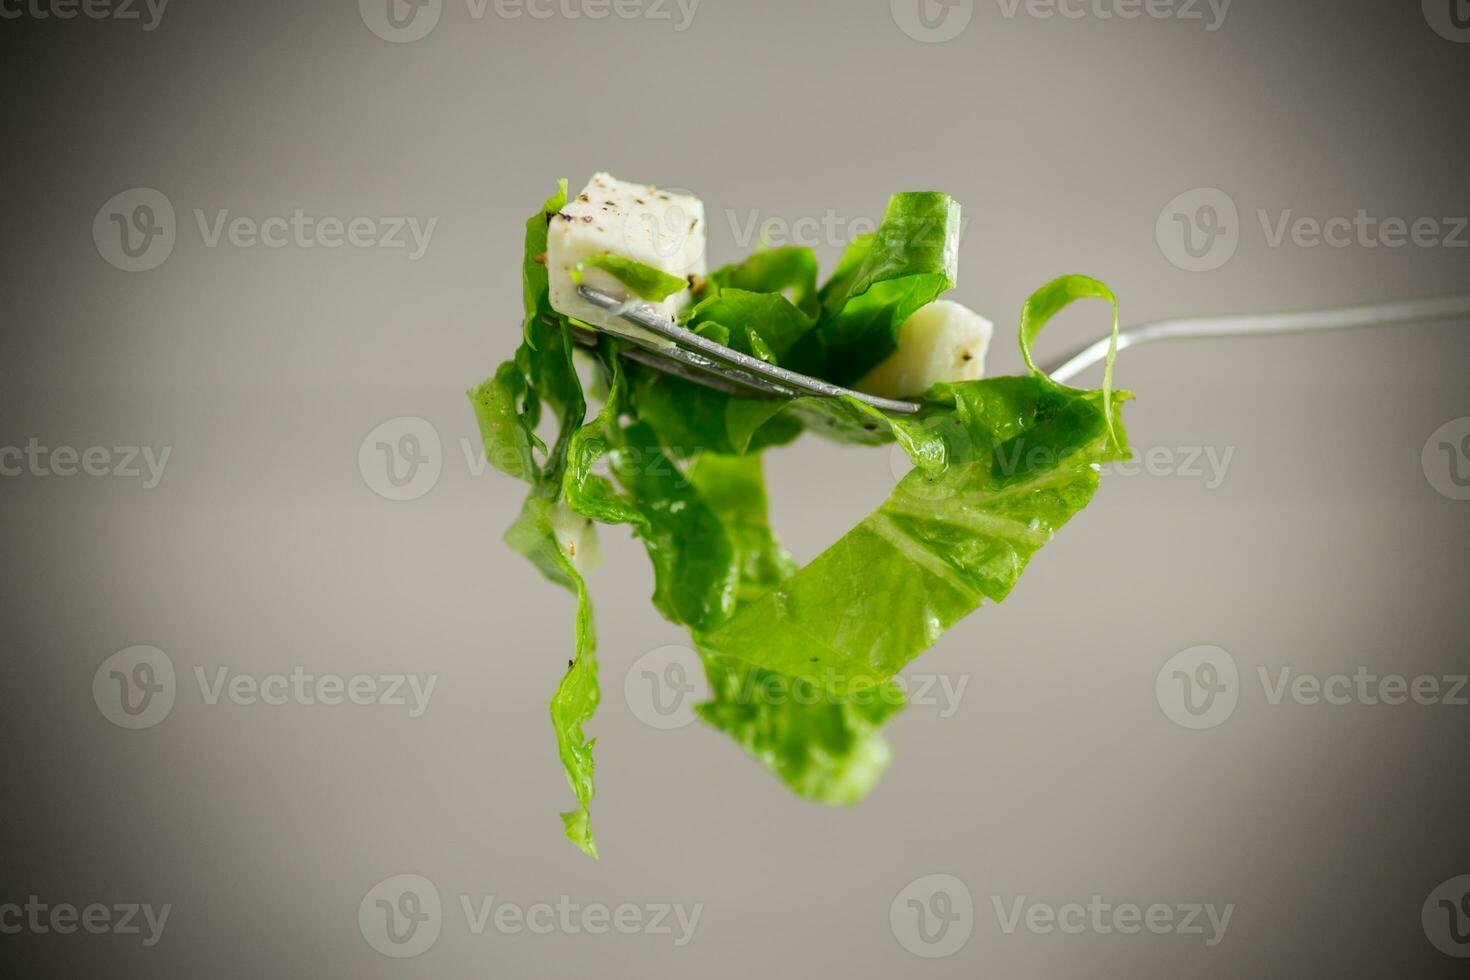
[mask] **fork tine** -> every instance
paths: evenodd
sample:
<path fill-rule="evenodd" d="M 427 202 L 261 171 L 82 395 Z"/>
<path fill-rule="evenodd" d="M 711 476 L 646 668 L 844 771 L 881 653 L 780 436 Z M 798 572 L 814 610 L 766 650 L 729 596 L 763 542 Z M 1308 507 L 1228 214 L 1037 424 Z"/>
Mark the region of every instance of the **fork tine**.
<path fill-rule="evenodd" d="M 622 301 L 584 284 L 578 290 L 581 296 L 594 305 L 675 344 L 674 349 L 644 345 L 645 350 L 697 367 L 701 370 L 745 386 L 789 397 L 808 395 L 831 398 L 849 396 L 878 409 L 897 414 L 914 414 L 921 408 L 913 402 L 881 398 L 856 391 L 774 365 L 719 344 L 679 326 L 658 314 L 646 303 Z"/>
<path fill-rule="evenodd" d="M 728 394 L 745 397 L 751 396 L 795 398 L 799 393 L 768 383 L 756 377 L 734 372 L 728 377 L 706 358 L 678 347 L 654 347 L 631 337 L 621 337 L 636 345 L 623 353 L 629 358 L 654 369 Z M 576 344 L 594 350 L 599 344 L 597 331 L 572 326 L 572 338 Z"/>

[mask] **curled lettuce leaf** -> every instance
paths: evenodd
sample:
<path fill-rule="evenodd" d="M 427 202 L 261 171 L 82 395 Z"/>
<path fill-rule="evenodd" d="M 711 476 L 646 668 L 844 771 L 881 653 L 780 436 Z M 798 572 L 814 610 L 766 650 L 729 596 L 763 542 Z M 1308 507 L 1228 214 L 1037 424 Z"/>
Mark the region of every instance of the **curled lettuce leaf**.
<path fill-rule="evenodd" d="M 894 194 L 876 231 L 853 240 L 820 295 L 821 313 L 819 322 L 794 353 L 794 368 L 849 386 L 896 350 L 899 329 L 910 316 L 956 283 L 961 217 L 959 204 L 947 195 L 934 192 Z"/>

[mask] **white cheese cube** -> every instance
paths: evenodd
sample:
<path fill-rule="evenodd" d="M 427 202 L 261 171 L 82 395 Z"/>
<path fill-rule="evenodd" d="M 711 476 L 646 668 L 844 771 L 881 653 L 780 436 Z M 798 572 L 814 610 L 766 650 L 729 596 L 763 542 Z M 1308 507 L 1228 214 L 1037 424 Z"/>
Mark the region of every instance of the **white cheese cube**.
<path fill-rule="evenodd" d="M 587 576 L 602 565 L 602 557 L 595 524 L 592 520 L 574 511 L 563 502 L 558 502 L 550 512 L 549 519 L 558 548 L 580 574 Z"/>
<path fill-rule="evenodd" d="M 880 397 L 902 398 L 922 395 L 933 383 L 978 380 L 984 375 L 984 361 L 993 332 L 993 324 L 961 304 L 940 299 L 916 311 L 901 325 L 896 350 L 854 385 L 857 390 Z"/>
<path fill-rule="evenodd" d="M 612 333 L 642 338 L 663 345 L 669 343 L 586 302 L 577 294 L 579 264 L 594 256 L 609 253 L 645 264 L 682 279 L 706 274 L 706 223 L 703 203 L 696 197 L 663 191 L 655 187 L 622 181 L 600 172 L 549 223 L 546 261 L 549 277 L 549 301 L 554 310 Z M 637 298 L 616 278 L 600 268 L 581 268 L 581 282 L 620 299 Z M 691 291 L 686 289 L 650 306 L 672 320 L 690 303 Z"/>

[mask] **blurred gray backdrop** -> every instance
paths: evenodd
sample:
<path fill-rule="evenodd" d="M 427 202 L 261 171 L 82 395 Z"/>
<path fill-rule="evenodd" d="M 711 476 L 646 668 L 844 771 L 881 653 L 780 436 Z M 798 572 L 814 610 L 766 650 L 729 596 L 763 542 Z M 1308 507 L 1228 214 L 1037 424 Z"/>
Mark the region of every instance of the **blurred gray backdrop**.
<path fill-rule="evenodd" d="M 991 372 L 1016 372 L 1015 317 L 1029 291 L 1061 272 L 1087 272 L 1116 289 L 1125 325 L 1178 315 L 1298 309 L 1467 290 L 1470 19 L 1463 0 L 1360 2 L 1046 0 L 418 0 L 126 3 L 5 0 L 0 364 L 1 742 L 0 961 L 13 976 L 450 977 L 1059 977 L 1454 976 L 1470 953 L 1466 559 L 1470 538 L 1470 323 L 1460 320 L 1303 338 L 1189 343 L 1125 352 L 1117 366 L 1139 463 L 1108 476 L 1095 502 L 1040 555 L 1006 604 L 977 612 L 909 668 L 916 703 L 888 728 L 896 760 L 872 797 L 848 811 L 804 803 L 713 730 L 649 725 L 635 664 L 686 637 L 654 613 L 646 558 L 621 530 L 603 533 L 606 567 L 594 580 L 605 696 L 597 720 L 599 863 L 564 842 L 556 812 L 571 803 L 546 716 L 570 650 L 572 602 L 499 542 L 523 488 L 484 469 L 464 389 L 487 376 L 518 342 L 521 225 L 562 176 L 578 187 L 595 170 L 695 191 L 709 207 L 713 264 L 767 242 L 814 245 L 826 267 L 899 189 L 945 189 L 964 204 L 959 298 L 998 322 Z M 796 556 L 809 560 L 882 499 L 896 479 L 892 454 L 804 441 L 769 458 L 775 523 Z M 1042 342 L 1050 354 L 1101 334 L 1106 310 L 1083 303 Z M 389 481 L 378 442 L 422 462 Z"/>

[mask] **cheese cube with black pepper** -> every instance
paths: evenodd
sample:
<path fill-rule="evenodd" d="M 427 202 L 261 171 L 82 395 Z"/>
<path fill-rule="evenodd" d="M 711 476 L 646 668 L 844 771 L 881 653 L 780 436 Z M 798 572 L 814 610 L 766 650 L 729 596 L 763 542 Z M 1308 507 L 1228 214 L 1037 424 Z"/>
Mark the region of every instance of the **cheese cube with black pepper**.
<path fill-rule="evenodd" d="M 603 269 L 581 266 L 587 259 L 608 253 L 649 266 L 686 281 L 706 275 L 706 219 L 702 200 L 692 196 L 619 180 L 606 173 L 599 173 L 549 221 L 547 261 L 552 309 L 598 328 L 663 344 L 668 343 L 588 303 L 576 293 L 579 281 L 619 299 L 637 299 L 621 281 Z M 691 301 L 691 290 L 687 288 L 651 305 L 660 314 L 674 320 Z"/>

